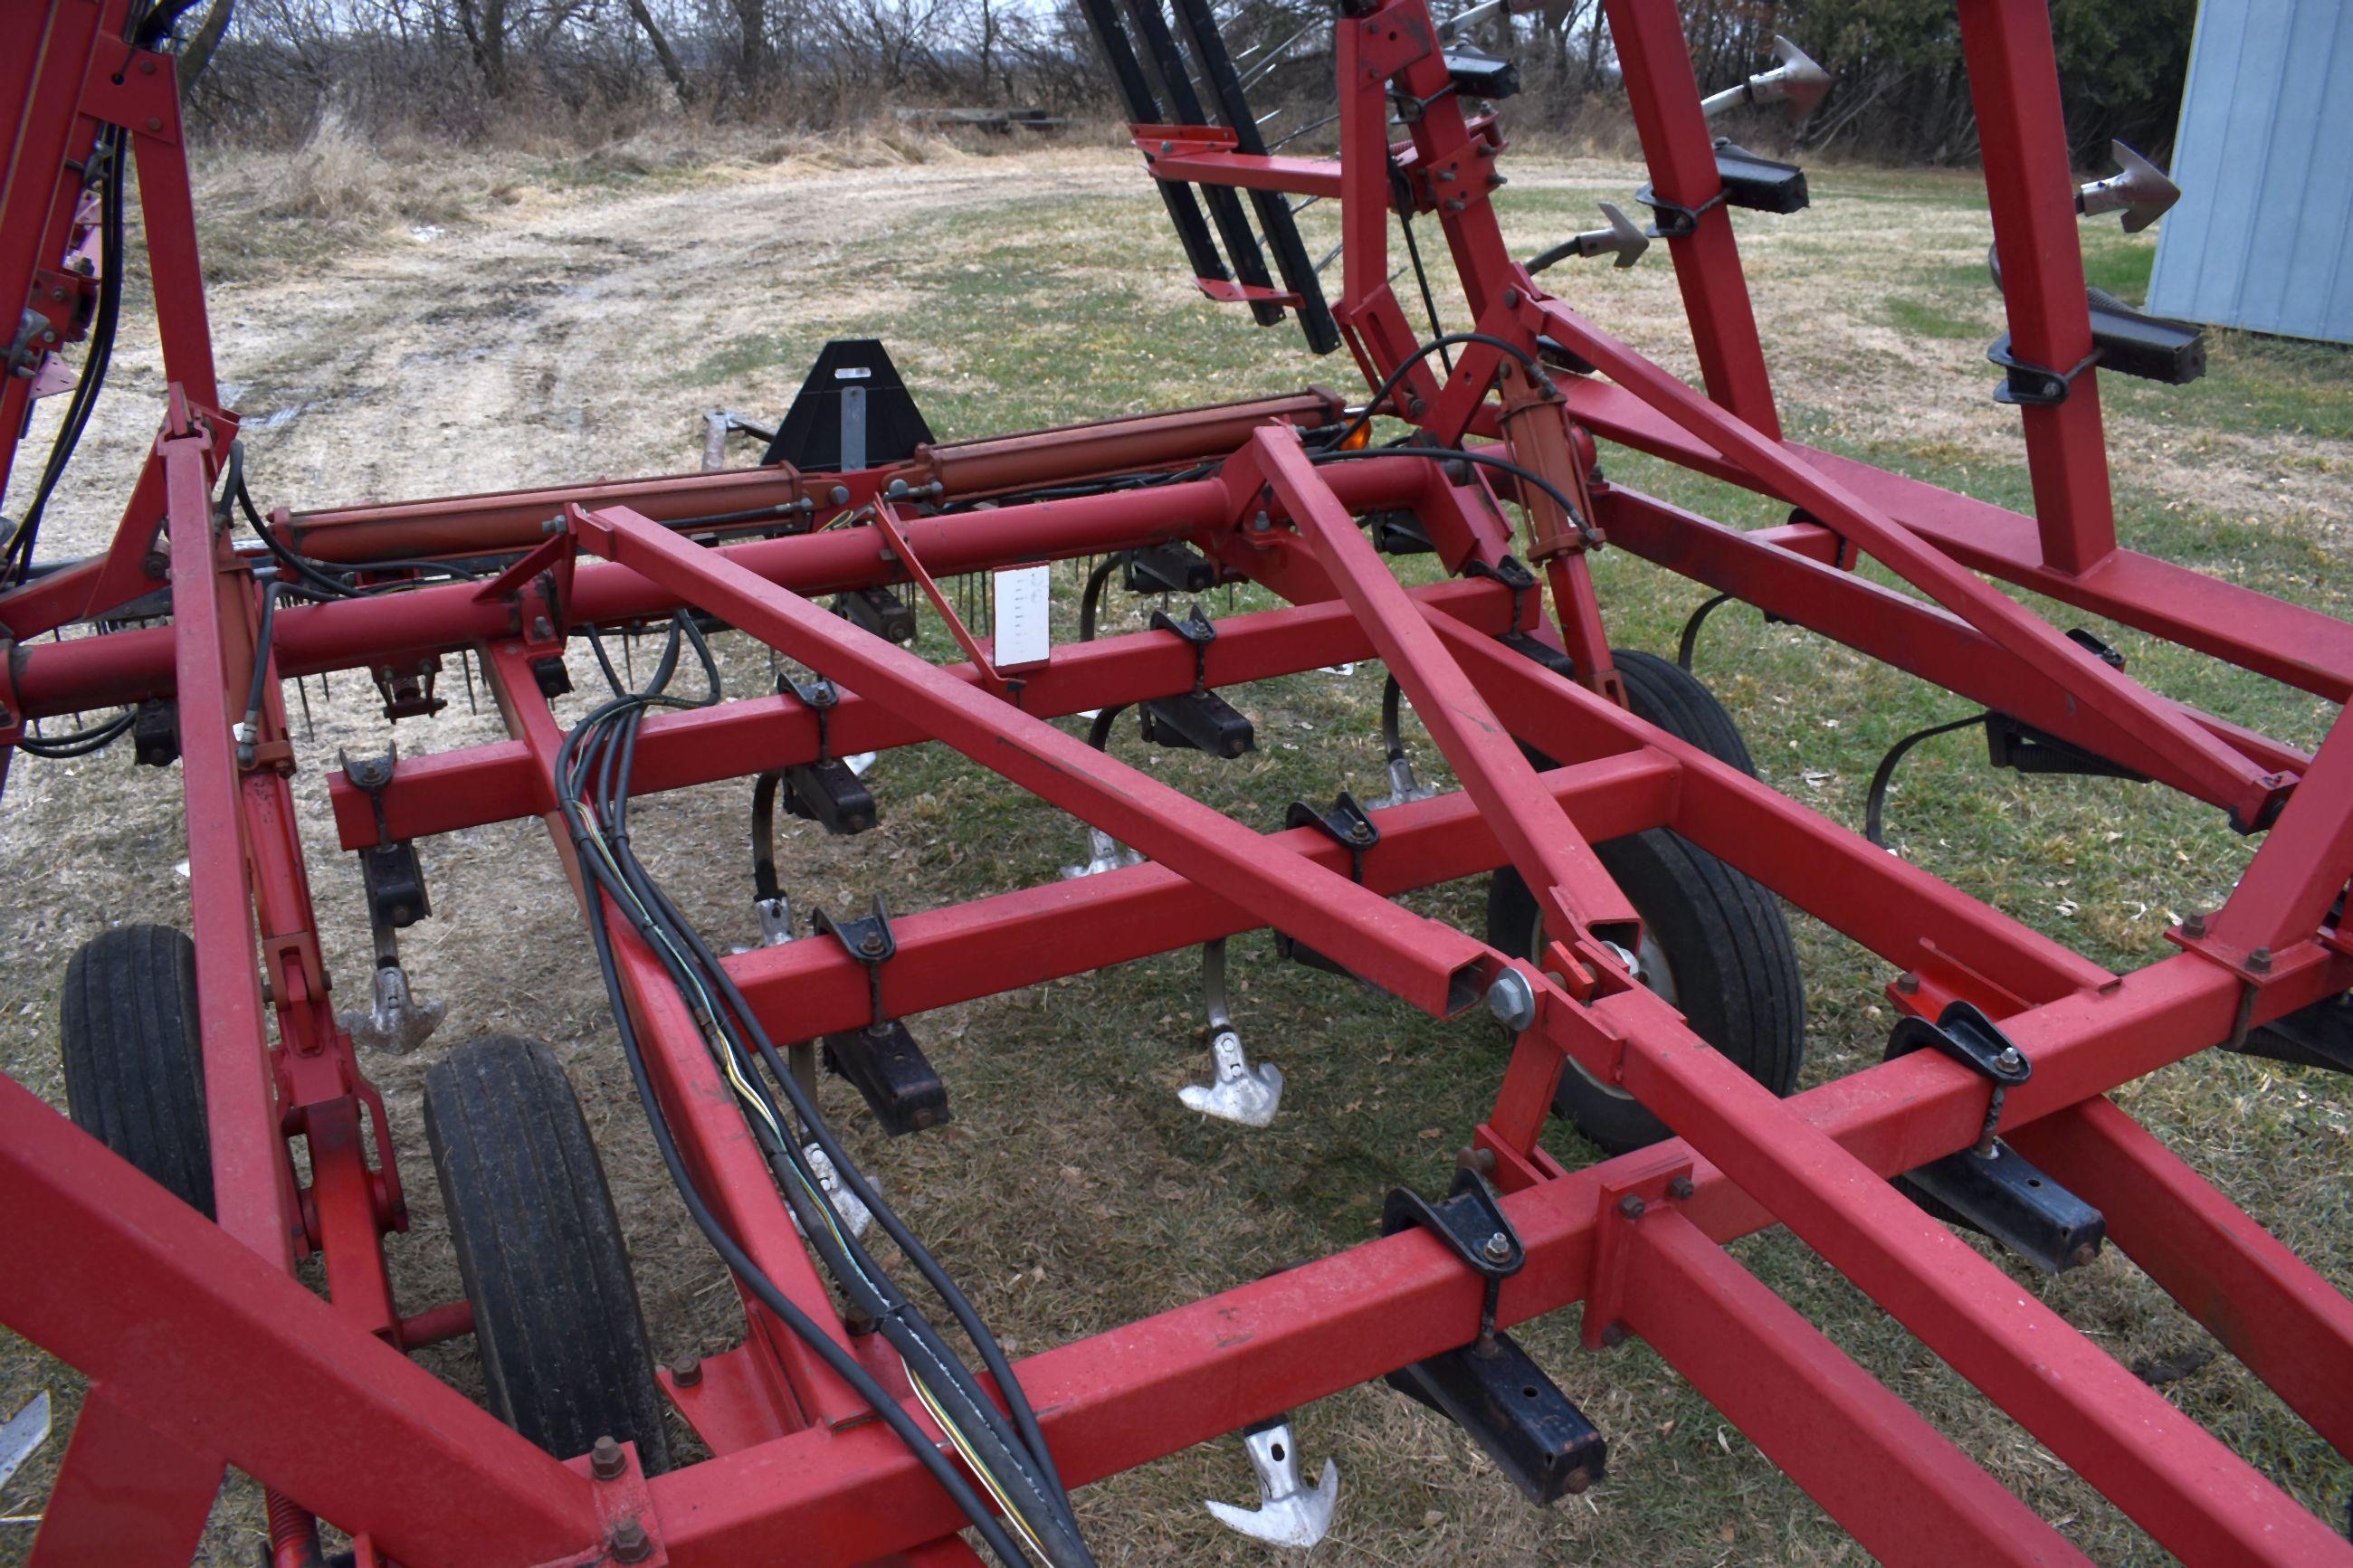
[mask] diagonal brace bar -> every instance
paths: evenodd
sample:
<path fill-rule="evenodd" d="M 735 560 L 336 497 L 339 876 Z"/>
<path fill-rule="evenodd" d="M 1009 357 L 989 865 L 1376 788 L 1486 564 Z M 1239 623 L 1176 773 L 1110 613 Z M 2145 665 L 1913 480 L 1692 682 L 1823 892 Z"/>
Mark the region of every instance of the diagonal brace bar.
<path fill-rule="evenodd" d="M 1320 557 L 1328 577 L 1371 635 L 1378 653 L 1407 692 L 1423 722 L 1538 900 L 1548 931 L 1577 947 L 1588 966 L 1610 964 L 1608 954 L 1577 938 L 1587 932 L 1633 952 L 1640 923 L 1630 903 L 1425 616 L 1420 606 L 1389 570 L 1353 517 L 1318 474 L 1295 437 L 1270 427 L 1259 430 L 1237 460 L 1256 467 Z"/>
<path fill-rule="evenodd" d="M 1235 903 L 1420 1009 L 1442 1018 L 1476 1004 L 1497 961 L 1491 948 L 1451 926 L 1414 914 L 1301 856 L 1269 857 L 1261 835 L 1038 719 L 975 690 L 965 681 L 623 507 L 571 514 L 585 545 L 687 599 L 923 728 L 967 757 Z"/>
<path fill-rule="evenodd" d="M 1524 327 L 1548 333 L 1644 402 L 1722 453 L 1777 496 L 1796 503 L 2013 654 L 2047 671 L 2080 701 L 2147 740 L 2173 751 L 2213 798 L 2228 802 L 2240 825 L 2250 829 L 2265 826 L 2295 780 L 2265 772 L 2231 746 L 2062 635 L 2056 628 L 1960 565 L 1929 542 L 1788 449 L 1689 388 L 1674 376 L 1563 303 L 1538 293 L 1530 298 L 1521 318 Z"/>

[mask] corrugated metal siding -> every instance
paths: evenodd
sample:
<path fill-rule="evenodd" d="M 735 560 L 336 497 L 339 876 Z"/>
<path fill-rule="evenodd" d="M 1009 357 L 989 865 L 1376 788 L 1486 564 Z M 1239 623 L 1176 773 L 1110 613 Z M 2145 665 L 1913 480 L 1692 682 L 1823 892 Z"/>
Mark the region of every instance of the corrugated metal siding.
<path fill-rule="evenodd" d="M 2185 194 L 2162 223 L 2147 309 L 2163 316 L 2288 335 L 2353 343 L 2353 5 L 2345 0 L 2203 0 L 2197 26 L 2171 174 Z"/>

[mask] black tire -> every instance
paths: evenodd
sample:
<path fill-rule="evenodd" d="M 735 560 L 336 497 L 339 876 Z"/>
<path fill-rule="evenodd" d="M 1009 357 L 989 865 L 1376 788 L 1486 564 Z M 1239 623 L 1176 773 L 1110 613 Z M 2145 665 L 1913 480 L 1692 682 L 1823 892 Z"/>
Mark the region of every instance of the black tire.
<path fill-rule="evenodd" d="M 59 1025 L 66 1089 L 71 1120 L 137 1168 L 210 1218 L 215 1200 L 206 1119 L 192 941 L 170 927 L 139 924 L 107 930 L 78 949 L 69 964 L 60 998 Z"/>
<path fill-rule="evenodd" d="M 1645 981 L 1668 994 L 1699 1036 L 1778 1096 L 1793 1091 L 1804 1059 L 1804 1001 L 1793 941 L 1778 899 L 1754 880 L 1668 829 L 1659 828 L 1598 846 L 1596 853 L 1643 919 Z M 1731 717 L 1699 680 L 1671 661 L 1641 652 L 1614 652 L 1635 714 L 1754 776 L 1754 764 Z M 1615 1154 L 1661 1141 L 1671 1134 L 1664 1123 L 1620 1089 L 1602 1086 L 1571 1064 L 1563 1073 L 1553 1109 L 1601 1148 Z M 1490 881 L 1487 940 L 1514 956 L 1535 956 L 1539 931 L 1536 903 L 1518 873 L 1505 867 Z"/>
<path fill-rule="evenodd" d="M 462 1045 L 427 1071 L 425 1089 L 426 1131 L 475 1329 L 491 1412 L 559 1459 L 584 1454 L 603 1435 L 636 1443 L 643 1470 L 658 1474 L 670 1462 L 662 1409 L 628 1258 L 600 1163 L 568 1081 L 548 1046 L 520 1037 L 491 1036 Z"/>

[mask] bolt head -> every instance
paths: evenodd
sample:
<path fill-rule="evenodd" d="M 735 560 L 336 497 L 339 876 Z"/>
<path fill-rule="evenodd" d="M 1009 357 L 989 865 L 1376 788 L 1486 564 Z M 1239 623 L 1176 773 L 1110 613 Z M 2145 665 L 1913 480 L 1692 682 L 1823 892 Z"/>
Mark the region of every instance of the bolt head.
<path fill-rule="evenodd" d="M 1607 1348 L 1614 1348 L 1622 1343 L 1627 1336 L 1627 1331 L 1621 1323 L 1612 1321 L 1603 1328 L 1600 1337 L 1602 1344 Z"/>
<path fill-rule="evenodd" d="M 1688 1174 L 1679 1174 L 1670 1180 L 1666 1187 L 1667 1195 L 1677 1201 L 1689 1200 L 1695 1191 L 1694 1184 Z"/>
<path fill-rule="evenodd" d="M 1618 1212 L 1628 1220 L 1639 1220 L 1646 1211 L 1646 1204 L 1639 1194 L 1627 1194 L 1618 1202 Z"/>
<path fill-rule="evenodd" d="M 2201 912 L 2193 911 L 2182 921 L 2180 929 L 2186 936 L 2195 939 L 2204 937 L 2207 931 L 2206 916 Z"/>
<path fill-rule="evenodd" d="M 1492 1013 L 1508 1027 L 1516 1032 L 1526 1029 L 1535 1021 L 1536 1001 L 1534 988 L 1525 974 L 1515 968 L 1507 968 L 1500 972 L 1488 989 L 1485 998 Z"/>
<path fill-rule="evenodd" d="M 2265 973 L 2272 967 L 2273 960 L 2272 950 L 2266 946 L 2255 948 L 2249 953 L 2247 963 L 2249 968 L 2257 973 Z"/>
<path fill-rule="evenodd" d="M 699 1356 L 691 1354 L 681 1357 L 672 1363 L 672 1382 L 679 1387 L 693 1387 L 699 1385 L 702 1377 L 702 1363 Z"/>
<path fill-rule="evenodd" d="M 1900 994 L 1909 995 L 1917 994 L 1921 985 L 1920 978 L 1916 973 L 1907 971 L 1899 974 L 1895 983 L 1896 989 Z"/>
<path fill-rule="evenodd" d="M 590 1452 L 591 1473 L 599 1480 L 611 1480 L 619 1477 L 627 1468 L 626 1456 L 616 1439 L 609 1435 L 599 1436 L 595 1442 Z"/>

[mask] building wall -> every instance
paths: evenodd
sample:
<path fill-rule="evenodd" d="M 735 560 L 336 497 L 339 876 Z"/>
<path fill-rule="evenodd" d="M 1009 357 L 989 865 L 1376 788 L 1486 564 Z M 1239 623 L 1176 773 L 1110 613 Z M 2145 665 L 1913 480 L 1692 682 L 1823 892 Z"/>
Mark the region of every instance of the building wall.
<path fill-rule="evenodd" d="M 2353 343 L 2353 0 L 2202 0 L 2171 173 L 2184 195 L 2162 223 L 2147 309 L 2164 316 L 2285 335 Z"/>

